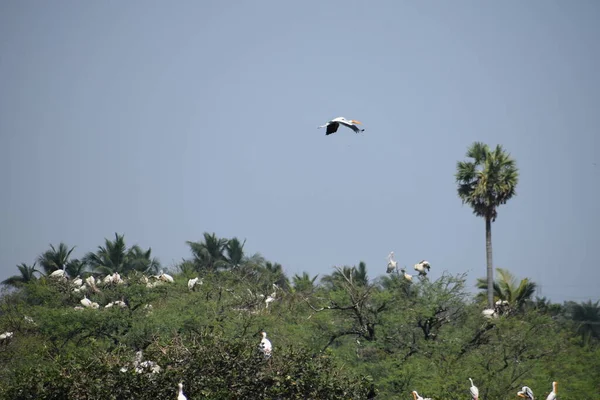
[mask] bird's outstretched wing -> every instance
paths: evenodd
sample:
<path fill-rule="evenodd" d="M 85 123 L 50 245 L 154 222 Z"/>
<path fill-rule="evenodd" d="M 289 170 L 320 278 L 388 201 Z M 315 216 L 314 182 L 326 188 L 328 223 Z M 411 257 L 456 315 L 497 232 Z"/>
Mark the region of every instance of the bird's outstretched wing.
<path fill-rule="evenodd" d="M 331 123 L 327 126 L 326 135 L 329 135 L 336 132 L 339 126 L 339 124 L 338 122 L 334 122 L 332 123 Z"/>
<path fill-rule="evenodd" d="M 343 125 L 351 129 L 356 133 L 358 133 L 363 131 L 365 130 L 358 127 L 358 126 L 352 123 L 349 123 L 341 122 Z"/>

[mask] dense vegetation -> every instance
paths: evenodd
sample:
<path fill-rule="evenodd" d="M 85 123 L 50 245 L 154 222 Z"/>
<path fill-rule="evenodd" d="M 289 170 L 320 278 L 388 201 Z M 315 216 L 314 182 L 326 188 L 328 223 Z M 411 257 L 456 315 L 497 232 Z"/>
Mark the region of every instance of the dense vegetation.
<path fill-rule="evenodd" d="M 476 284 L 481 291 L 473 297 L 465 286 L 466 275 L 437 271 L 435 281 L 426 272 L 409 277 L 406 271 L 376 266 L 382 274 L 370 280 L 366 263 L 337 267 L 319 278 L 308 273 L 287 277 L 281 265 L 265 260 L 260 254 L 248 255 L 238 238 L 225 239 L 205 232 L 202 242 L 187 242 L 192 256 L 165 272 L 150 250 L 126 245 L 124 236 L 118 234 L 80 259 L 71 258 L 73 248 L 61 243 L 41 253 L 32 265 L 18 264 L 18 274 L 5 280 L 0 305 L 0 399 L 176 399 L 178 382 L 182 382 L 187 399 L 412 399 L 411 391 L 439 400 L 469 398 L 469 378 L 473 378 L 482 399 L 496 400 L 513 399 L 523 385 L 532 388 L 537 398 L 545 398 L 558 380 L 560 400 L 597 398 L 600 391 L 600 304 L 589 302 L 556 304 L 535 296 L 536 284 L 526 278 L 518 279 L 505 269 L 496 269 L 496 279 L 489 285 L 490 272 Z M 481 197 L 480 177 L 488 182 L 497 175 L 490 166 L 490 177 L 469 172 L 470 166 L 459 164 L 461 199 L 475 208 L 489 200 L 490 208 L 502 204 L 503 198 Z M 258 349 L 261 330 L 266 331 L 275 349 L 268 359 Z M 142 360 L 154 362 L 160 371 L 142 367 Z M 192 278 L 200 278 L 194 287 L 188 285 Z M 487 294 L 492 293 L 493 302 L 491 310 Z"/>

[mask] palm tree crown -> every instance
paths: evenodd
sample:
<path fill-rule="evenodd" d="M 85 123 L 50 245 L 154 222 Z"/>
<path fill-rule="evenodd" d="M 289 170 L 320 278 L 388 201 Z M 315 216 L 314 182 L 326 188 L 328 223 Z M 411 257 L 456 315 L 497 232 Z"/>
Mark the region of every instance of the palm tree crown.
<path fill-rule="evenodd" d="M 500 144 L 492 151 L 485 143 L 475 142 L 469 148 L 465 156 L 473 161 L 459 161 L 457 165 L 456 180 L 458 184 L 458 194 L 463 203 L 471 206 L 475 215 L 486 218 L 490 218 L 492 222 L 496 220 L 498 207 L 506 202 L 516 195 L 516 188 L 518 181 L 518 170 L 515 162 Z"/>

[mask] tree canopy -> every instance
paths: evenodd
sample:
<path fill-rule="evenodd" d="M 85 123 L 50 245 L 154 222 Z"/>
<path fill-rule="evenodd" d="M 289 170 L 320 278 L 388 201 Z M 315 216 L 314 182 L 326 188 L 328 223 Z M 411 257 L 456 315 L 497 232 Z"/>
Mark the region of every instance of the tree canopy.
<path fill-rule="evenodd" d="M 81 266 L 77 276 L 54 278 L 25 264 L 18 265 L 20 279 L 6 279 L 0 303 L 0 333 L 13 332 L 0 342 L 0 399 L 137 399 L 176 398 L 178 382 L 182 382 L 187 399 L 367 399 L 410 398 L 413 390 L 433 399 L 468 398 L 471 377 L 484 399 L 513 399 L 522 386 L 530 386 L 537 397 L 544 398 L 551 389 L 552 380 L 560 382 L 560 399 L 593 398 L 598 392 L 600 376 L 588 372 L 600 369 L 599 302 L 554 304 L 533 296 L 536 286 L 526 278 L 516 279 L 507 268 L 499 271 L 494 287 L 497 299 L 509 301 L 516 311 L 484 316 L 485 297 L 471 293 L 465 285 L 467 275 L 439 271 L 438 278 L 420 277 L 410 281 L 397 271 L 387 274 L 383 264 L 370 271 L 364 262 L 333 268 L 317 277 L 304 272 L 288 279 L 283 266 L 258 254 L 246 256 L 243 241 L 206 234 L 203 242 L 190 242 L 190 256 L 168 270 L 150 256 L 150 250 L 126 246 L 124 235 L 117 235 L 80 259 L 65 260 Z M 263 329 L 274 346 L 271 358 L 265 359 L 258 347 Z M 188 286 L 192 278 L 198 278 L 195 286 Z M 484 280 L 478 286 L 485 292 Z"/>

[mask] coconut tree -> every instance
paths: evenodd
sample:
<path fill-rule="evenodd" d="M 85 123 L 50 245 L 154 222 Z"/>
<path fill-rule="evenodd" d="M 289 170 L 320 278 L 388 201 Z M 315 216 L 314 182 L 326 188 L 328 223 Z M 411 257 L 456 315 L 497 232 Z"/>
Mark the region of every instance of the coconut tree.
<path fill-rule="evenodd" d="M 70 260 L 70 256 L 75 248 L 75 246 L 69 249 L 67 245 L 61 242 L 56 249 L 51 243 L 50 245 L 50 249 L 41 254 L 37 259 L 37 263 L 42 267 L 44 273 L 47 275 L 57 270 L 65 268 L 68 264 Z"/>
<path fill-rule="evenodd" d="M 157 259 L 151 256 L 151 249 L 144 251 L 137 244 L 128 249 L 124 239 L 124 235 L 115 234 L 115 240 L 105 239 L 105 246 L 99 246 L 96 252 L 90 252 L 85 255 L 83 259 L 84 263 L 91 267 L 91 269 L 99 273 L 106 274 L 117 272 L 121 274 L 126 274 L 132 271 L 149 272 L 155 272 L 160 268 L 160 264 Z"/>
<path fill-rule="evenodd" d="M 593 303 L 590 299 L 587 302 L 575 303 L 570 306 L 570 312 L 571 318 L 576 325 L 577 333 L 581 335 L 583 345 L 588 345 L 593 337 L 595 339 L 600 339 L 600 300 Z"/>
<path fill-rule="evenodd" d="M 537 287 L 537 283 L 530 281 L 527 277 L 518 282 L 514 275 L 507 270 L 502 268 L 496 268 L 497 278 L 495 281 L 493 286 L 494 300 L 503 300 L 508 302 L 513 309 L 521 309 L 532 297 Z M 487 292 L 488 286 L 487 279 L 478 277 L 476 287 Z"/>
<path fill-rule="evenodd" d="M 27 283 L 37 280 L 37 278 L 35 275 L 36 272 L 41 272 L 36 269 L 36 264 L 34 261 L 34 264 L 30 266 L 24 263 L 17 265 L 20 275 L 14 275 L 8 278 L 1 282 L 3 284 L 9 286 L 15 287 L 15 288 Z"/>
<path fill-rule="evenodd" d="M 358 267 L 356 266 L 348 267 L 350 266 L 344 266 L 341 268 L 337 268 L 332 274 L 323 276 L 321 282 L 327 286 L 332 289 L 337 286 L 341 283 L 348 280 L 359 286 L 366 286 L 368 283 L 368 277 L 366 269 L 366 263 L 360 260 Z"/>
<path fill-rule="evenodd" d="M 298 292 L 311 293 L 313 292 L 315 286 L 315 282 L 319 275 L 318 274 L 311 278 L 307 272 L 303 272 L 302 275 L 295 274 L 292 279 L 294 290 Z"/>
<path fill-rule="evenodd" d="M 457 162 L 456 180 L 458 195 L 463 204 L 468 204 L 472 208 L 475 215 L 485 219 L 486 243 L 487 280 L 488 307 L 493 308 L 493 281 L 492 236 L 491 225 L 496 219 L 498 214 L 497 210 L 499 206 L 504 204 L 515 195 L 519 176 L 515 161 L 499 144 L 492 150 L 485 143 L 475 142 L 468 149 L 466 155 L 470 160 Z"/>
<path fill-rule="evenodd" d="M 227 266 L 228 263 L 224 253 L 227 247 L 228 240 L 224 238 L 218 238 L 214 233 L 210 234 L 206 232 L 202 235 L 204 236 L 204 241 L 198 242 L 187 241 L 186 243 L 188 244 L 193 255 L 197 270 L 205 270 L 214 271 L 221 267 Z"/>

